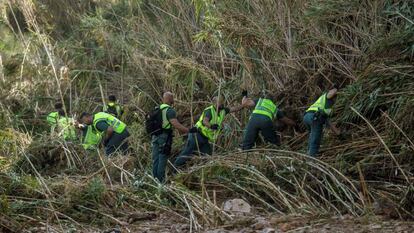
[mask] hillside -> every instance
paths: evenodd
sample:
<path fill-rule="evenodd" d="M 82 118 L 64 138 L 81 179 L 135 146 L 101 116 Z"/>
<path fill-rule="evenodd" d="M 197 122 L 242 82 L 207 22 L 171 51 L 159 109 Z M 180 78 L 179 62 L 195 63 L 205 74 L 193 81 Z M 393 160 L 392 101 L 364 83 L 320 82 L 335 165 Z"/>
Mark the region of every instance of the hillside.
<path fill-rule="evenodd" d="M 0 224 L 0 232 L 94 232 L 117 228 L 125 232 L 201 232 L 210 230 L 260 232 L 267 227 L 282 232 L 356 231 L 357 226 L 373 232 L 391 232 L 412 231 L 411 223 L 414 213 L 414 6 L 411 1 L 385 0 L 296 0 L 292 1 L 242 0 L 213 1 L 209 0 L 8 0 L 0 2 Z M 215 95 L 223 95 L 227 106 L 240 106 L 242 90 L 248 90 L 249 96 L 258 97 L 265 91 L 275 94 L 279 108 L 299 125 L 294 128 L 278 123 L 277 127 L 282 139 L 282 146 L 271 146 L 261 142 L 252 152 L 241 152 L 238 148 L 251 111 L 246 109 L 226 116 L 224 128 L 211 157 L 196 157 L 175 177 L 169 165 L 166 184 L 161 184 L 151 176 L 151 140 L 144 128 L 145 114 L 159 104 L 164 91 L 173 91 L 178 119 L 187 127 L 192 127 Z M 109 95 L 116 95 L 126 109 L 122 119 L 129 127 L 131 153 L 127 156 L 106 157 L 101 149 L 91 153 L 75 143 L 68 143 L 50 135 L 46 117 L 53 109 L 54 102 L 62 102 L 68 115 L 78 119 L 82 112 L 99 112 Z M 321 148 L 322 156 L 313 158 L 306 155 L 308 133 L 302 121 L 305 110 L 334 83 L 340 87 L 332 118 L 343 132 L 341 139 L 326 131 Z M 224 210 L 223 203 L 234 198 L 244 199 L 252 208 L 251 212 L 241 216 Z M 171 162 L 185 145 L 185 137 L 175 133 Z M 262 220 L 268 222 L 260 227 L 253 227 Z"/>

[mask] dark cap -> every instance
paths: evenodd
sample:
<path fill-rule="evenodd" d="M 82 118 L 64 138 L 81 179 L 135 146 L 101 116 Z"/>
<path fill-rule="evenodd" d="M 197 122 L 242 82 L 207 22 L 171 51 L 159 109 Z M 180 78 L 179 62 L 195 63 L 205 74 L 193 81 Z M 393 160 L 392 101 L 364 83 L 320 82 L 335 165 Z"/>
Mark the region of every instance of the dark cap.
<path fill-rule="evenodd" d="M 63 104 L 60 102 L 56 102 L 54 106 L 55 109 L 58 110 L 63 108 Z"/>
<path fill-rule="evenodd" d="M 85 117 L 91 116 L 92 115 L 86 112 L 84 112 L 80 115 L 79 119 L 81 119 Z"/>
<path fill-rule="evenodd" d="M 116 100 L 116 96 L 114 95 L 109 95 L 108 98 L 109 101 L 115 102 Z"/>

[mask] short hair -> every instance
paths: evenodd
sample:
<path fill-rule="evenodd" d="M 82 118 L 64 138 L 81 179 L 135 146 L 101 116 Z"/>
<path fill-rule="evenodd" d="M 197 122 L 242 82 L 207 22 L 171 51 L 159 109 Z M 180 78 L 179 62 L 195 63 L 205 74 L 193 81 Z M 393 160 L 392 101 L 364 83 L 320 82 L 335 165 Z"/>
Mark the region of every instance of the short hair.
<path fill-rule="evenodd" d="M 65 111 L 63 109 L 59 109 L 58 112 L 59 116 L 65 116 Z"/>
<path fill-rule="evenodd" d="M 63 108 L 63 104 L 60 102 L 56 102 L 54 106 L 55 109 L 58 110 Z"/>
<path fill-rule="evenodd" d="M 85 117 L 91 116 L 91 114 L 86 112 L 84 112 L 80 115 L 79 120 L 80 120 Z"/>
<path fill-rule="evenodd" d="M 114 95 L 109 95 L 108 98 L 109 101 L 114 101 L 112 102 L 116 101 L 116 96 Z"/>

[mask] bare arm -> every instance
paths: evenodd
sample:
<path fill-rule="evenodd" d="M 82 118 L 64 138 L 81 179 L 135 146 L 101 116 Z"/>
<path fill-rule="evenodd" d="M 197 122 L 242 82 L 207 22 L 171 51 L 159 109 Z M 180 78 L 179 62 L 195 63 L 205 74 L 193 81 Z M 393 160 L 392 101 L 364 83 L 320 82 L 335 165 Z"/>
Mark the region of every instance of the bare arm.
<path fill-rule="evenodd" d="M 209 128 L 210 128 L 211 124 L 210 126 L 210 117 L 209 119 L 206 115 L 203 120 L 203 125 Z"/>
<path fill-rule="evenodd" d="M 114 130 L 111 126 L 107 128 L 104 139 L 105 143 L 110 137 L 111 139 L 112 134 L 113 135 Z"/>
<path fill-rule="evenodd" d="M 287 117 L 283 116 L 283 117 L 279 119 L 280 121 L 287 125 L 291 126 L 295 126 L 296 124 L 293 120 Z"/>
<path fill-rule="evenodd" d="M 332 131 L 332 133 L 333 131 L 335 135 L 339 135 L 341 134 L 341 130 L 339 128 L 338 129 L 334 123 L 328 122 L 327 126 L 328 124 L 328 126 Z"/>
<path fill-rule="evenodd" d="M 174 119 L 170 119 L 170 122 L 173 127 L 179 131 L 179 133 L 183 134 L 187 134 L 189 131 L 189 129 L 181 124 L 175 117 Z"/>
<path fill-rule="evenodd" d="M 243 97 L 242 102 L 242 106 L 246 108 L 251 108 L 255 107 L 255 103 L 252 99 L 247 97 Z"/>
<path fill-rule="evenodd" d="M 240 106 L 235 106 L 230 108 L 230 113 L 232 113 L 237 112 L 244 108 L 243 105 L 238 105 Z"/>

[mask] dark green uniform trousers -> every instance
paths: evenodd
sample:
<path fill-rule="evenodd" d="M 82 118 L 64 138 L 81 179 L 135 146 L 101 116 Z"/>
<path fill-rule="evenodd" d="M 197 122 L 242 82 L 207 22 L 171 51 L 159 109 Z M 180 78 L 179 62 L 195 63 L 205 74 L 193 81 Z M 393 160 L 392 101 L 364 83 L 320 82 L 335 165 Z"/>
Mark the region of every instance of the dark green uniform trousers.
<path fill-rule="evenodd" d="M 322 117 L 317 117 L 315 120 L 315 113 L 311 112 L 307 112 L 304 116 L 304 122 L 306 126 L 310 133 L 309 134 L 308 152 L 309 156 L 315 157 L 318 156 L 320 145 L 322 141 L 323 133 L 323 129 L 326 122 L 326 118 Z"/>
<path fill-rule="evenodd" d="M 165 170 L 168 162 L 168 158 L 170 155 L 171 148 L 172 144 L 172 134 L 170 133 L 163 133 L 157 136 L 153 136 L 152 141 L 152 162 L 153 168 L 152 172 L 154 177 L 158 179 L 160 182 L 164 182 L 165 178 Z"/>
<path fill-rule="evenodd" d="M 111 155 L 117 151 L 119 151 L 123 153 L 123 154 L 127 154 L 129 148 L 128 141 L 126 140 L 130 135 L 127 129 L 125 129 L 122 133 L 118 134 L 119 133 L 114 132 L 110 139 L 104 144 L 105 146 L 105 152 L 107 156 Z"/>
<path fill-rule="evenodd" d="M 273 126 L 272 120 L 267 116 L 260 114 L 253 113 L 251 116 L 244 133 L 242 148 L 243 150 L 247 150 L 251 149 L 254 145 L 259 134 L 260 131 L 263 137 L 264 137 L 265 141 L 273 144 L 280 145 L 280 141 L 278 136 Z"/>
<path fill-rule="evenodd" d="M 212 153 L 212 149 L 208 139 L 199 132 L 195 133 L 190 133 L 185 147 L 181 152 L 174 162 L 174 166 L 176 167 L 180 167 L 184 166 L 187 161 L 193 156 L 193 152 L 198 152 L 202 155 L 211 155 Z"/>

